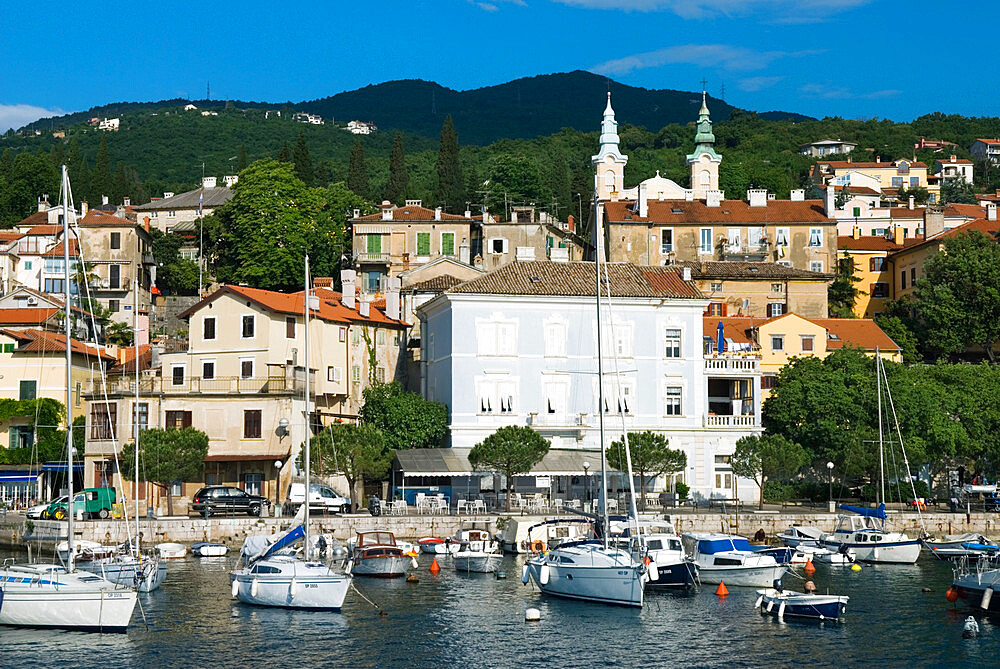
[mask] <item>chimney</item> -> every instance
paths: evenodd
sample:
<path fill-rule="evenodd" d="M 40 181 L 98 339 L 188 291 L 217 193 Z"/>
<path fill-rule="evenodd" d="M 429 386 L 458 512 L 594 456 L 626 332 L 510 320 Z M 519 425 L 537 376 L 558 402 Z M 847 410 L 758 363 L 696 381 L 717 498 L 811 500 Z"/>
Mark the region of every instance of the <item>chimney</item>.
<path fill-rule="evenodd" d="M 217 183 L 217 177 L 211 176 L 207 176 L 202 178 L 202 186 L 205 188 L 212 188 L 216 187 Z"/>
<path fill-rule="evenodd" d="M 239 177 L 238 175 L 227 175 L 222 178 L 226 187 L 231 188 L 237 183 L 238 183 Z"/>
<path fill-rule="evenodd" d="M 382 206 L 382 220 L 387 221 L 393 220 L 393 210 L 387 201 L 383 201 Z"/>
<path fill-rule="evenodd" d="M 471 249 L 469 244 L 467 240 L 463 238 L 459 248 L 459 260 L 464 264 L 470 264 L 471 256 Z"/>
<path fill-rule="evenodd" d="M 997 207 L 996 203 L 988 203 L 986 207 L 986 219 L 989 221 L 997 221 Z"/>
<path fill-rule="evenodd" d="M 365 318 L 370 318 L 370 309 L 373 296 L 369 294 L 365 294 L 361 296 L 358 307 L 359 315 Z"/>
<path fill-rule="evenodd" d="M 716 190 L 707 190 L 706 193 L 706 206 L 711 207 L 717 207 L 721 206 L 722 197 L 723 195 L 722 191 Z"/>
<path fill-rule="evenodd" d="M 357 219 L 358 218 L 360 217 L 360 209 L 358 208 L 354 208 L 353 213 L 353 218 Z"/>
<path fill-rule="evenodd" d="M 144 229 L 148 232 L 150 228 L 149 223 L 150 225 L 150 217 L 148 216 L 144 216 L 143 219 L 144 225 Z"/>
<path fill-rule="evenodd" d="M 767 206 L 768 194 L 766 189 L 751 189 L 747 191 L 747 198 L 750 206 L 754 207 Z"/>
<path fill-rule="evenodd" d="M 924 211 L 924 234 L 925 238 L 930 238 L 939 234 L 944 231 L 944 211 L 942 207 L 938 206 L 928 206 Z"/>
<path fill-rule="evenodd" d="M 898 245 L 902 246 L 904 242 L 906 237 L 905 232 L 905 228 L 900 225 L 896 225 L 893 230 L 893 242 Z"/>
<path fill-rule="evenodd" d="M 123 207 L 127 208 L 131 206 L 131 198 L 128 196 L 124 196 L 123 199 Z"/>
<path fill-rule="evenodd" d="M 881 157 L 880 156 L 876 156 L 875 162 L 878 163 L 882 162 L 881 161 Z"/>
<path fill-rule="evenodd" d="M 440 207 L 440 206 L 435 208 L 434 213 L 434 220 L 437 221 L 441 221 L 442 207 Z"/>
<path fill-rule="evenodd" d="M 38 211 L 43 212 L 47 211 L 48 207 L 48 195 L 43 193 L 38 199 Z"/>
<path fill-rule="evenodd" d="M 169 192 L 164 192 L 163 197 L 163 199 L 166 199 L 174 196 L 175 194 L 176 193 L 172 192 L 167 191 Z"/>
<path fill-rule="evenodd" d="M 915 197 L 914 195 L 910 195 L 908 199 L 908 209 L 910 210 L 914 210 L 915 206 Z"/>
<path fill-rule="evenodd" d="M 952 154 L 951 153 L 949 162 L 953 162 L 952 163 L 956 162 L 957 158 L 958 157 L 954 154 Z"/>
<path fill-rule="evenodd" d="M 356 274 L 355 270 L 341 270 L 342 296 L 342 304 L 347 308 L 352 310 L 355 308 Z"/>
<path fill-rule="evenodd" d="M 109 196 L 105 195 L 102 195 L 102 206 L 105 206 L 109 204 Z"/>
<path fill-rule="evenodd" d="M 472 217 L 471 211 L 470 209 L 466 209 L 464 212 L 464 217 L 468 219 Z"/>
<path fill-rule="evenodd" d="M 853 239 L 860 239 L 861 235 L 861 228 L 858 226 L 854 226 L 852 230 L 852 235 Z"/>
<path fill-rule="evenodd" d="M 400 296 L 401 280 L 397 277 L 391 277 L 387 279 L 386 298 L 386 316 L 393 320 L 400 320 Z"/>
<path fill-rule="evenodd" d="M 571 233 L 575 233 L 575 218 L 572 214 L 567 217 L 567 230 Z"/>
<path fill-rule="evenodd" d="M 682 270 L 682 279 L 686 282 L 690 282 L 692 279 L 692 272 L 690 267 L 685 266 Z"/>
<path fill-rule="evenodd" d="M 790 191 L 790 201 L 805 201 L 805 189 L 794 189 Z"/>
<path fill-rule="evenodd" d="M 86 217 L 89 211 L 89 206 L 86 200 L 82 201 L 81 202 L 81 218 L 82 218 Z"/>
<path fill-rule="evenodd" d="M 831 217 L 836 208 L 835 189 L 832 183 L 826 185 L 824 193 L 825 213 L 827 217 Z"/>

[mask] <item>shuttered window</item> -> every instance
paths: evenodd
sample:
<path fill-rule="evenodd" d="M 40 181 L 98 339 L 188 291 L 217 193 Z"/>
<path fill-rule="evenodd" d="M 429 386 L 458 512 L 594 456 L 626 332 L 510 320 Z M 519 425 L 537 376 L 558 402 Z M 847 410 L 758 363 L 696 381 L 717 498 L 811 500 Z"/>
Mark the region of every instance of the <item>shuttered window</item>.
<path fill-rule="evenodd" d="M 417 241 L 417 255 L 424 256 L 430 255 L 430 233 L 423 232 L 421 233 L 417 233 L 416 237 Z"/>

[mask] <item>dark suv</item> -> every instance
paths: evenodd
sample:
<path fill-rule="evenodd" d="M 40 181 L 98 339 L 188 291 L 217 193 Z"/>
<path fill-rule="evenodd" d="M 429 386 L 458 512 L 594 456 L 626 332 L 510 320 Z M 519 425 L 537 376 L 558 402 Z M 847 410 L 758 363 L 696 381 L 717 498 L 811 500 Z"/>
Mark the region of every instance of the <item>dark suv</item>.
<path fill-rule="evenodd" d="M 271 502 L 265 497 L 249 494 L 242 490 L 228 486 L 205 486 L 194 495 L 192 502 L 192 509 L 206 518 L 216 514 L 246 513 L 252 516 L 260 516 L 263 507 L 270 508 Z"/>

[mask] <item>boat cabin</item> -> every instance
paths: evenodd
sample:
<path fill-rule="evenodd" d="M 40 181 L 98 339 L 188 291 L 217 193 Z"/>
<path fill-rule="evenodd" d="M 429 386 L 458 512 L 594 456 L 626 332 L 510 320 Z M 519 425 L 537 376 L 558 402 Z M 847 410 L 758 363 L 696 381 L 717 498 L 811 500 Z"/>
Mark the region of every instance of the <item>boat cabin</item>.
<path fill-rule="evenodd" d="M 396 542 L 393 533 L 385 531 L 371 531 L 367 532 L 359 532 L 357 537 L 356 548 L 363 549 L 374 547 L 385 547 L 387 546 L 396 547 Z"/>

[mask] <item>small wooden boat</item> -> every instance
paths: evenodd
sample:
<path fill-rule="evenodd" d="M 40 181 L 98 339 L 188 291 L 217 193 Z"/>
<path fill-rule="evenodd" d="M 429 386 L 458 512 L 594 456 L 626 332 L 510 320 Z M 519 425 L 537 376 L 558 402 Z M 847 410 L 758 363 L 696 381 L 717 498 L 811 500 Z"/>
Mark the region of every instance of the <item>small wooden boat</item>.
<path fill-rule="evenodd" d="M 457 551 L 458 546 L 452 545 L 451 540 L 434 537 L 424 537 L 417 540 L 417 544 L 419 545 L 421 552 L 429 554 L 446 554 Z"/>
<path fill-rule="evenodd" d="M 990 557 L 1000 555 L 1000 546 L 979 533 L 965 533 L 956 535 L 945 535 L 940 539 L 923 539 L 923 545 L 937 558 L 941 560 L 955 560 L 963 557 L 973 561 L 977 560 L 983 557 Z"/>
<path fill-rule="evenodd" d="M 219 543 L 203 542 L 199 542 L 191 545 L 191 554 L 197 557 L 221 557 L 227 555 L 229 551 L 229 547 Z"/>
<path fill-rule="evenodd" d="M 155 547 L 157 554 L 163 559 L 182 559 L 187 555 L 188 549 L 184 544 L 170 542 L 157 544 Z"/>
<path fill-rule="evenodd" d="M 386 531 L 370 531 L 358 533 L 353 545 L 351 572 L 353 575 L 388 578 L 404 576 L 409 566 L 417 567 L 415 558 L 406 555 L 396 542 L 393 533 Z"/>
<path fill-rule="evenodd" d="M 810 594 L 786 590 L 781 587 L 781 581 L 777 580 L 774 587 L 757 591 L 758 597 L 754 606 L 763 614 L 776 616 L 780 620 L 789 617 L 838 621 L 845 612 L 849 596 Z"/>
<path fill-rule="evenodd" d="M 484 521 L 465 521 L 451 541 L 460 548 L 452 556 L 454 569 L 461 572 L 490 573 L 496 572 L 502 560 L 503 555 L 500 550 L 500 546 L 489 531 L 489 523 Z"/>

